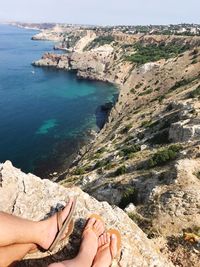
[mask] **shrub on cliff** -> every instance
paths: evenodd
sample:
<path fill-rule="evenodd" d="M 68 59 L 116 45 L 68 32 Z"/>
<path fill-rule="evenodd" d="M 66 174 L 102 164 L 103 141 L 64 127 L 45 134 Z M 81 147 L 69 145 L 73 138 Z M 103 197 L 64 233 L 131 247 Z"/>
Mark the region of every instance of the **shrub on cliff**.
<path fill-rule="evenodd" d="M 125 60 L 135 63 L 139 65 L 144 64 L 148 62 L 153 62 L 157 61 L 161 59 L 167 59 L 178 56 L 180 54 L 189 49 L 187 45 L 183 45 L 181 46 L 173 43 L 169 44 L 159 43 L 161 44 L 149 44 L 145 45 L 138 42 L 132 47 L 135 49 L 135 53 L 125 57 Z"/>
<path fill-rule="evenodd" d="M 117 169 L 114 174 L 115 176 L 119 176 L 124 174 L 128 171 L 127 170 L 126 166 L 123 165 Z"/>
<path fill-rule="evenodd" d="M 121 200 L 119 204 L 119 207 L 123 209 L 129 204 L 132 203 L 136 205 L 138 202 L 138 190 L 132 187 L 129 187 L 125 189 L 122 196 Z"/>
<path fill-rule="evenodd" d="M 198 173 L 194 173 L 195 176 L 199 179 L 200 179 L 200 171 L 196 172 Z"/>
<path fill-rule="evenodd" d="M 135 154 L 133 153 L 135 153 L 141 150 L 141 146 L 139 145 L 130 145 L 132 146 L 127 146 L 123 147 L 120 153 L 121 155 L 129 159 L 130 158 Z"/>
<path fill-rule="evenodd" d="M 195 98 L 200 96 L 200 84 L 196 89 L 191 92 L 190 91 L 189 97 L 191 98 Z"/>
<path fill-rule="evenodd" d="M 132 124 L 130 124 L 126 125 L 121 131 L 121 134 L 125 134 L 129 132 L 128 131 L 132 128 Z"/>
<path fill-rule="evenodd" d="M 176 159 L 178 155 L 178 152 L 182 149 L 182 145 L 172 145 L 167 148 L 165 148 L 157 152 L 153 155 L 151 159 L 149 159 L 148 163 L 148 167 L 151 168 L 157 166 L 161 166 L 172 160 Z"/>
<path fill-rule="evenodd" d="M 95 164 L 94 169 L 96 169 L 101 168 L 108 164 L 110 162 L 108 160 L 104 159 L 99 161 Z"/>
<path fill-rule="evenodd" d="M 113 36 L 100 36 L 96 38 L 91 42 L 84 48 L 85 52 L 86 50 L 90 50 L 96 47 L 102 46 L 106 44 L 110 44 L 111 43 L 115 40 Z"/>
<path fill-rule="evenodd" d="M 154 91 L 151 89 L 149 89 L 145 91 L 140 93 L 139 96 L 142 96 L 147 95 L 152 93 Z"/>
<path fill-rule="evenodd" d="M 81 168 L 76 168 L 74 172 L 72 173 L 75 175 L 81 175 L 85 173 L 85 169 L 80 167 Z"/>

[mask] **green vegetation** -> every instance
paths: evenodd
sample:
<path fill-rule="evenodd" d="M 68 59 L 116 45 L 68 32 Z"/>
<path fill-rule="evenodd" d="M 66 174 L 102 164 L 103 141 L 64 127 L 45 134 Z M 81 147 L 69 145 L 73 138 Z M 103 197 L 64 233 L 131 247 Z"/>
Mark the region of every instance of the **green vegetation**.
<path fill-rule="evenodd" d="M 165 98 L 165 95 L 162 95 L 158 97 L 158 100 L 160 104 Z"/>
<path fill-rule="evenodd" d="M 98 148 L 97 153 L 102 153 L 106 151 L 106 149 L 107 148 L 103 147 L 99 149 Z"/>
<path fill-rule="evenodd" d="M 148 62 L 153 62 L 157 61 L 161 59 L 168 59 L 177 56 L 190 48 L 186 45 L 181 46 L 173 43 L 169 44 L 159 43 L 161 44 L 149 44 L 145 45 L 138 42 L 132 47 L 134 48 L 136 52 L 130 55 L 125 57 L 125 60 L 128 61 L 135 63 L 139 65 L 144 64 Z"/>
<path fill-rule="evenodd" d="M 178 154 L 178 153 L 182 148 L 182 146 L 180 145 L 172 145 L 167 148 L 162 149 L 154 154 L 151 159 L 149 159 L 148 163 L 148 167 L 151 168 L 156 166 L 160 166 L 164 165 L 168 162 L 177 158 Z"/>
<path fill-rule="evenodd" d="M 94 167 L 94 169 L 102 168 L 103 167 L 108 164 L 108 160 L 104 159 L 103 160 L 97 161 L 97 162 Z"/>
<path fill-rule="evenodd" d="M 191 64 L 197 64 L 198 63 L 197 59 L 193 59 L 191 62 Z"/>
<path fill-rule="evenodd" d="M 85 169 L 80 167 L 78 169 L 77 167 L 73 173 L 75 175 L 81 175 L 85 174 Z"/>
<path fill-rule="evenodd" d="M 141 223 L 142 219 L 141 220 L 141 216 L 140 216 L 136 213 L 130 212 L 132 213 L 128 213 L 128 216 L 137 224 Z"/>
<path fill-rule="evenodd" d="M 136 92 L 134 88 L 133 88 L 129 91 L 133 94 L 135 94 L 135 92 Z"/>
<path fill-rule="evenodd" d="M 151 89 L 149 89 L 139 94 L 139 96 L 142 96 L 147 95 L 152 93 L 154 91 Z"/>
<path fill-rule="evenodd" d="M 138 83 L 135 87 L 135 89 L 139 89 L 142 85 L 143 87 L 143 83 Z"/>
<path fill-rule="evenodd" d="M 197 48 L 195 48 L 190 54 L 190 56 L 196 56 L 194 57 L 198 56 L 198 52 L 199 52 Z"/>
<path fill-rule="evenodd" d="M 196 174 L 195 172 L 195 176 L 199 179 L 200 179 L 200 172 L 199 170 Z"/>
<path fill-rule="evenodd" d="M 192 79 L 183 79 L 181 80 L 176 82 L 174 86 L 171 87 L 170 91 L 176 90 L 178 88 L 186 85 L 192 82 L 194 80 Z"/>
<path fill-rule="evenodd" d="M 127 169 L 125 165 L 123 165 L 117 169 L 114 174 L 115 176 L 119 176 L 125 174 L 127 171 Z"/>
<path fill-rule="evenodd" d="M 152 128 L 158 125 L 159 123 L 159 121 L 157 120 L 153 122 L 151 121 L 153 120 L 146 120 L 141 123 L 141 127 L 150 128 Z"/>
<path fill-rule="evenodd" d="M 182 79 L 182 80 L 176 82 L 174 86 L 172 86 L 170 90 L 169 91 L 169 92 L 174 90 L 182 86 L 185 86 L 198 79 L 200 79 L 200 74 L 191 78 L 186 79 Z"/>
<path fill-rule="evenodd" d="M 137 189 L 136 189 L 132 187 L 128 187 L 128 189 L 127 187 L 123 193 L 122 198 L 119 204 L 119 207 L 123 209 L 129 204 L 131 203 L 136 204 L 137 204 L 138 200 L 138 193 Z"/>
<path fill-rule="evenodd" d="M 124 146 L 126 147 L 122 148 L 121 153 L 121 155 L 129 159 L 130 158 L 132 158 L 134 154 L 135 153 L 141 150 L 141 146 L 139 145 L 133 145 L 129 146 Z"/>
<path fill-rule="evenodd" d="M 132 128 L 132 124 L 130 124 L 126 125 L 121 131 L 121 134 L 125 134 L 129 132 L 128 131 Z"/>
<path fill-rule="evenodd" d="M 197 57 L 198 59 L 198 52 L 199 54 L 198 49 L 194 49 L 190 54 L 190 56 L 192 56 L 191 60 L 191 64 L 194 64 L 198 63 Z"/>
<path fill-rule="evenodd" d="M 114 41 L 114 37 L 110 36 L 100 36 L 96 38 L 91 42 L 84 48 L 85 52 L 86 50 L 90 50 L 96 47 L 102 46 L 106 44 L 109 44 Z"/>
<path fill-rule="evenodd" d="M 189 93 L 189 97 L 191 98 L 195 98 L 200 96 L 200 84 L 196 89 Z"/>
<path fill-rule="evenodd" d="M 101 157 L 102 153 L 103 153 L 107 150 L 105 149 L 107 148 L 103 147 L 98 150 L 96 152 L 94 156 L 94 159 L 97 159 Z"/>
<path fill-rule="evenodd" d="M 113 163 L 109 162 L 105 165 L 104 169 L 106 170 L 110 170 L 116 166 L 116 163 Z"/>
<path fill-rule="evenodd" d="M 150 120 L 144 120 L 146 121 L 142 121 L 141 126 L 142 127 L 148 128 L 152 123 L 152 121 Z"/>

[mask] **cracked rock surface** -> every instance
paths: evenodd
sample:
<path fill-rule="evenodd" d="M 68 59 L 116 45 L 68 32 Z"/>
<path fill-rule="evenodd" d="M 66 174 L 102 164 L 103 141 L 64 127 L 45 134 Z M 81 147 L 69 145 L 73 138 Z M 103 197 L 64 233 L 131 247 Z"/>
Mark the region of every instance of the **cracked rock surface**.
<path fill-rule="evenodd" d="M 174 266 L 161 255 L 156 246 L 146 236 L 138 226 L 120 209 L 116 207 L 112 207 L 106 202 L 100 202 L 83 192 L 80 188 L 75 187 L 68 189 L 61 186 L 48 180 L 43 180 L 31 174 L 25 174 L 20 170 L 12 166 L 11 162 L 7 161 L 0 165 L 0 210 L 12 214 L 25 218 L 38 221 L 48 216 L 65 204 L 70 196 L 77 196 L 77 205 L 74 217 L 75 221 L 75 229 L 69 240 L 66 239 L 64 243 L 60 243 L 53 253 L 53 255 L 48 255 L 48 253 L 38 253 L 30 255 L 17 265 L 21 267 L 26 266 L 43 267 L 53 262 L 71 258 L 77 253 L 79 247 L 82 229 L 87 218 L 91 213 L 98 213 L 104 218 L 107 228 L 116 228 L 120 230 L 122 237 L 122 249 L 120 259 L 120 266 L 125 267 L 151 267 L 155 266 L 162 267 Z"/>

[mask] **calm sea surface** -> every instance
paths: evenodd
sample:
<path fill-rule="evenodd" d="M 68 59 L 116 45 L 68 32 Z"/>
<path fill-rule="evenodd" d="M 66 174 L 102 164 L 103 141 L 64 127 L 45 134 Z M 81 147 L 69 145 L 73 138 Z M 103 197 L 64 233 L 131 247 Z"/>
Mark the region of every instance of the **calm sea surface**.
<path fill-rule="evenodd" d="M 109 101 L 114 101 L 117 91 L 114 86 L 98 82 L 84 81 L 77 80 L 75 74 L 49 69 L 36 68 L 31 65 L 31 62 L 40 58 L 44 52 L 52 51 L 53 43 L 44 41 L 32 41 L 31 37 L 37 32 L 32 30 L 27 30 L 5 25 L 0 25 L 0 163 L 10 159 L 14 165 L 26 172 L 32 172 L 43 177 L 48 173 L 55 171 L 68 162 L 65 160 L 80 147 L 81 143 L 87 139 L 87 133 L 89 129 L 97 129 L 96 121 L 98 116 L 101 120 L 104 115 L 97 112 L 99 106 Z"/>

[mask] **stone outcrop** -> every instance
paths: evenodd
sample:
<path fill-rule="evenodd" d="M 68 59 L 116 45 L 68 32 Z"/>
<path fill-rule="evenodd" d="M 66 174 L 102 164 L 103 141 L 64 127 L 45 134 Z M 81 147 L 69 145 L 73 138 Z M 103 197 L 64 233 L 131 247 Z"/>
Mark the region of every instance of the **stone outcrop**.
<path fill-rule="evenodd" d="M 113 63 L 114 58 L 112 46 L 106 45 L 101 47 L 100 47 L 91 51 L 86 51 L 80 53 L 76 52 L 65 54 L 64 55 L 60 54 L 45 53 L 40 60 L 33 62 L 33 66 L 44 67 L 53 67 L 58 69 L 73 70 L 77 71 L 77 76 L 80 78 L 84 78 L 94 80 L 99 80 L 113 82 L 115 81 L 114 75 L 106 75 L 107 70 L 107 66 Z"/>
<path fill-rule="evenodd" d="M 75 214 L 76 227 L 68 244 L 61 244 L 57 249 L 62 249 L 58 252 L 55 251 L 54 256 L 48 256 L 40 253 L 29 256 L 30 257 L 17 265 L 20 266 L 47 266 L 48 263 L 72 257 L 77 250 L 79 244 L 81 231 L 88 216 L 92 213 L 98 213 L 104 218 L 107 228 L 114 227 L 118 228 L 122 235 L 122 249 L 120 259 L 120 266 L 125 267 L 151 267 L 155 266 L 160 267 L 170 267 L 174 266 L 162 256 L 156 247 L 145 235 L 139 228 L 122 210 L 116 207 L 111 207 L 107 202 L 99 202 L 82 191 L 78 188 L 73 188 L 67 189 L 48 180 L 43 180 L 31 174 L 26 174 L 17 169 L 12 166 L 11 162 L 8 161 L 0 165 L 0 210 L 25 218 L 33 220 L 40 220 L 65 204 L 69 196 L 77 196 L 78 198 Z"/>
<path fill-rule="evenodd" d="M 45 53 L 40 60 L 36 61 L 32 63 L 34 66 L 43 67 L 52 67 L 60 69 L 64 69 L 69 70 L 69 57 L 66 55 L 55 54 Z"/>
<path fill-rule="evenodd" d="M 189 119 L 184 121 L 178 122 L 177 123 L 173 123 L 170 128 L 169 135 L 170 140 L 171 140 L 174 142 L 186 142 L 193 139 L 199 139 L 200 137 L 200 124 L 195 125 L 194 123 L 190 123 Z"/>

